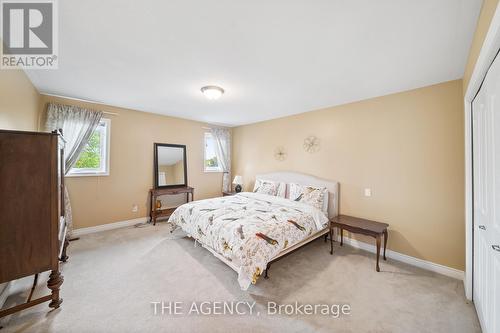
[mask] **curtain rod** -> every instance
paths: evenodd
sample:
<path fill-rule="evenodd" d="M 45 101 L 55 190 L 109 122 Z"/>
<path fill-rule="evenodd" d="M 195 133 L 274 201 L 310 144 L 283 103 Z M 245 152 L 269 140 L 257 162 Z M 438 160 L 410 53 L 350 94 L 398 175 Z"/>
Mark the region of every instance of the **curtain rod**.
<path fill-rule="evenodd" d="M 230 128 L 223 126 L 219 126 L 215 125 L 211 127 L 209 126 L 202 126 L 202 129 L 209 130 L 211 130 L 215 128 L 228 129 Z"/>
<path fill-rule="evenodd" d="M 50 96 L 55 97 L 73 100 L 80 101 L 84 102 L 89 103 L 95 104 L 108 106 L 109 105 L 100 102 L 94 101 L 78 98 L 60 95 L 55 94 L 45 93 L 41 92 L 42 95 Z M 117 116 L 120 114 L 119 113 L 103 111 L 102 110 L 103 114 L 114 115 L 112 116 Z"/>

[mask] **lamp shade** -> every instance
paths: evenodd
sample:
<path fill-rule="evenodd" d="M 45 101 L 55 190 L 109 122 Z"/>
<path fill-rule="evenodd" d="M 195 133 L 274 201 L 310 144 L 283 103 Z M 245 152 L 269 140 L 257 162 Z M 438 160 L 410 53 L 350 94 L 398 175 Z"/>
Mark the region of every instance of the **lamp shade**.
<path fill-rule="evenodd" d="M 242 176 L 238 175 L 237 174 L 234 178 L 233 183 L 234 184 L 240 185 L 243 184 L 243 180 Z"/>

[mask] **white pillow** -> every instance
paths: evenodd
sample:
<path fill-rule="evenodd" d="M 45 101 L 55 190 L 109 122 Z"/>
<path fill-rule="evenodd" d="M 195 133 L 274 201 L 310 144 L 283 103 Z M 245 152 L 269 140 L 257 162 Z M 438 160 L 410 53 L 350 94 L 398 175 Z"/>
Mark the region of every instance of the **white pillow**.
<path fill-rule="evenodd" d="M 289 183 L 289 199 L 306 203 L 319 209 L 322 210 L 325 215 L 328 215 L 328 197 L 329 195 L 327 187 L 305 186 L 294 183 Z"/>
<path fill-rule="evenodd" d="M 279 182 L 278 190 L 277 195 L 279 197 L 285 198 L 286 196 L 286 183 L 282 182 Z"/>
<path fill-rule="evenodd" d="M 270 195 L 274 196 L 285 197 L 286 189 L 286 183 L 271 181 L 272 180 L 257 179 L 254 186 L 253 192 L 258 193 Z"/>

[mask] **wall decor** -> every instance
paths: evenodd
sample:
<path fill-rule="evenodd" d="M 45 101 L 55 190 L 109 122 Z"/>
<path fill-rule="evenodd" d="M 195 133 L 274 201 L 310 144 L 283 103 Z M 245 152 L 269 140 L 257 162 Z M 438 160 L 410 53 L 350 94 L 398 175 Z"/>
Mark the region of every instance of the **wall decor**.
<path fill-rule="evenodd" d="M 284 147 L 280 146 L 275 149 L 274 156 L 276 160 L 280 161 L 284 161 L 286 159 L 287 155 L 286 151 Z"/>
<path fill-rule="evenodd" d="M 308 153 L 313 153 L 318 151 L 320 147 L 320 140 L 315 136 L 311 135 L 304 139 L 303 147 L 305 151 L 310 152 Z"/>

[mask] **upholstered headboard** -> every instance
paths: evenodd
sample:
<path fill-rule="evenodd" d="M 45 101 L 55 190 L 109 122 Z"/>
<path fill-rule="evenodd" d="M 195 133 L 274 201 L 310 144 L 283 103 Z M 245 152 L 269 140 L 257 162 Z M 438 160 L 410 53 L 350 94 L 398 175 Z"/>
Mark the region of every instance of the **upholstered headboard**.
<path fill-rule="evenodd" d="M 339 211 L 338 209 L 339 205 L 339 186 L 338 182 L 334 181 L 327 180 L 319 178 L 309 175 L 300 173 L 292 172 L 271 172 L 273 173 L 268 173 L 256 175 L 256 179 L 262 179 L 271 180 L 279 182 L 290 183 L 296 183 L 302 185 L 308 185 L 320 187 L 325 187 L 328 189 L 329 193 L 328 214 L 329 218 L 333 217 L 338 215 Z M 287 184 L 287 194 L 289 189 Z"/>

